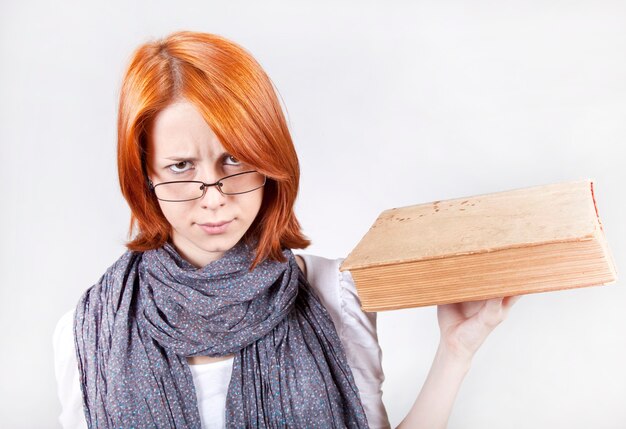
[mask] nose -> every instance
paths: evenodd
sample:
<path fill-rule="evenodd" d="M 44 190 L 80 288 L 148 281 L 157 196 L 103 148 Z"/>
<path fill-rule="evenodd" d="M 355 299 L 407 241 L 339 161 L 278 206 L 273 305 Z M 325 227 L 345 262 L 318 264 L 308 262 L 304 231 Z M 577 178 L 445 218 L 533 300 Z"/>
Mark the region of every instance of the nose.
<path fill-rule="evenodd" d="M 202 208 L 205 208 L 214 210 L 224 205 L 226 201 L 226 196 L 223 195 L 217 188 L 218 185 L 211 186 L 206 187 L 204 196 L 201 199 Z"/>

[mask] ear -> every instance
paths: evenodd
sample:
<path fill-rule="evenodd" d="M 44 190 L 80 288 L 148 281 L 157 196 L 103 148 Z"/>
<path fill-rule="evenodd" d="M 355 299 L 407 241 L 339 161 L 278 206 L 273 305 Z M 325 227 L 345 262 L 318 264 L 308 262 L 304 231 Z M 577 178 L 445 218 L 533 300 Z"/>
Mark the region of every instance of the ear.
<path fill-rule="evenodd" d="M 146 172 L 144 175 L 146 186 L 150 189 L 152 189 L 154 185 L 154 181 L 150 172 Z"/>
<path fill-rule="evenodd" d="M 143 166 L 146 185 L 151 189 L 155 182 L 154 177 L 154 173 L 147 162 L 146 163 L 144 159 L 144 166 Z"/>

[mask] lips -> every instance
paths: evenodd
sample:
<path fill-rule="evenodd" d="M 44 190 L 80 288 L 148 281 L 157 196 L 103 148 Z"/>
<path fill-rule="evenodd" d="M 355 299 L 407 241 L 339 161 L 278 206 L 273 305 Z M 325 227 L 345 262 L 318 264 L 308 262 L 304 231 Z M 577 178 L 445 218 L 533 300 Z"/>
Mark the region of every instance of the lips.
<path fill-rule="evenodd" d="M 210 222 L 204 223 L 198 224 L 202 226 L 213 227 L 218 227 L 229 223 L 232 221 L 221 221 L 217 222 Z"/>
<path fill-rule="evenodd" d="M 226 233 L 232 220 L 230 221 L 226 221 L 210 222 L 202 224 L 198 224 L 199 228 L 201 228 L 206 234 L 213 235 L 217 235 L 221 234 Z"/>

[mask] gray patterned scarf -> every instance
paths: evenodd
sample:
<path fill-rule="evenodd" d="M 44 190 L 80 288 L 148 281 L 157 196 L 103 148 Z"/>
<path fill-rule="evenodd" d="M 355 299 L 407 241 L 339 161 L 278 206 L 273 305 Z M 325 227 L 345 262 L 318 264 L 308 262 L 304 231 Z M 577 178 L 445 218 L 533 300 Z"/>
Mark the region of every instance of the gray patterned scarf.
<path fill-rule="evenodd" d="M 220 258 L 198 270 L 182 258 L 169 242 L 157 250 L 124 253 L 80 299 L 74 319 L 74 332 L 85 415 L 90 428 L 106 429 L 177 428 L 201 428 L 200 417 L 192 376 L 185 357 L 203 355 L 214 356 L 235 355 L 226 402 L 226 427 L 231 428 L 368 428 L 366 418 L 353 377 L 331 318 L 312 290 L 289 248 L 282 252 L 289 259 L 284 263 L 266 260 L 252 271 L 248 270 L 254 256 L 254 249 L 241 241 Z"/>

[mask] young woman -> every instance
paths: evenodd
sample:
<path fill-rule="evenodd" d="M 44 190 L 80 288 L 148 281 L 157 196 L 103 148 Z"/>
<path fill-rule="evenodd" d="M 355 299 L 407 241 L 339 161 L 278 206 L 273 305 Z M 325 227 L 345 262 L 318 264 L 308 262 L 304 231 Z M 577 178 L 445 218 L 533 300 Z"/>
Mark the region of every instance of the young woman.
<path fill-rule="evenodd" d="M 363 313 L 350 273 L 337 271 L 341 262 L 310 255 L 295 256 L 291 251 L 309 246 L 293 211 L 299 183 L 298 159 L 271 81 L 251 55 L 235 43 L 216 35 L 179 31 L 159 41 L 144 44 L 137 49 L 126 72 L 120 96 L 118 126 L 118 164 L 120 187 L 132 213 L 127 250 L 81 298 L 77 306 L 61 318 L 54 333 L 55 366 L 62 409 L 60 419 L 64 428 L 220 428 L 224 427 L 387 428 L 389 424 L 381 396 L 383 377 L 374 313 Z M 459 387 L 475 353 L 488 335 L 505 317 L 517 297 L 438 306 L 441 340 L 428 378 L 400 428 L 445 428 Z"/>

